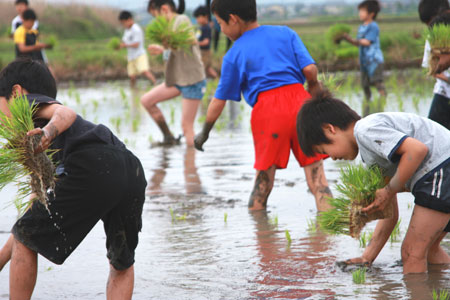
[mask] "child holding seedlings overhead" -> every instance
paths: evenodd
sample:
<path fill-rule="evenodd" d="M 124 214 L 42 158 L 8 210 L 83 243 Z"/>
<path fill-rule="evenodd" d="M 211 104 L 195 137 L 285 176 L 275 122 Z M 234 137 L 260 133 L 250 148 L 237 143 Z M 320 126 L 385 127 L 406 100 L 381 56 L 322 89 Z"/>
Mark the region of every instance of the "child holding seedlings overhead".
<path fill-rule="evenodd" d="M 404 273 L 418 273 L 427 271 L 427 263 L 436 264 L 450 263 L 450 258 L 440 246 L 441 241 L 450 229 L 450 131 L 434 121 L 411 114 L 398 112 L 394 113 L 377 113 L 361 119 L 359 115 L 342 101 L 334 98 L 325 90 L 303 105 L 298 117 L 297 125 L 300 145 L 307 156 L 319 153 L 330 155 L 334 159 L 354 160 L 359 153 L 365 165 L 380 167 L 384 175 L 390 178 L 389 183 L 376 191 L 374 202 L 361 210 L 369 215 L 382 210 L 388 205 L 395 207 L 394 218 L 381 220 L 377 225 L 371 242 L 361 258 L 348 261 L 348 263 L 372 263 L 385 244 L 397 221 L 398 213 L 396 194 L 400 192 L 409 191 L 415 196 L 415 205 L 408 230 L 404 239 L 401 252 Z"/>
<path fill-rule="evenodd" d="M 194 123 L 198 108 L 203 97 L 206 87 L 205 74 L 199 47 L 195 40 L 194 32 L 192 28 L 193 43 L 189 47 L 189 52 L 182 49 L 170 49 L 169 45 L 150 44 L 148 48 L 150 54 L 157 55 L 163 54 L 167 59 L 165 66 L 165 82 L 155 87 L 141 97 L 141 102 L 162 132 L 164 137 L 162 144 L 168 146 L 178 144 L 180 141 L 173 136 L 161 111 L 157 106 L 158 103 L 172 99 L 182 94 L 182 129 L 188 146 L 193 146 L 194 142 Z M 161 16 L 172 22 L 175 28 L 186 25 L 191 27 L 191 22 L 187 16 L 183 14 L 185 6 L 184 0 L 180 0 L 178 10 L 175 9 L 175 4 L 173 0 L 150 0 L 148 4 L 148 12 L 154 16 Z"/>
<path fill-rule="evenodd" d="M 380 9 L 380 3 L 376 0 L 365 0 L 358 5 L 359 17 L 363 24 L 359 26 L 357 37 L 356 39 L 351 38 L 348 34 L 344 34 L 343 39 L 354 45 L 359 47 L 359 55 L 361 74 L 361 82 L 365 97 L 363 104 L 363 116 L 367 116 L 371 111 L 370 107 L 371 93 L 371 86 L 376 86 L 381 98 L 377 101 L 377 110 L 381 112 L 383 99 L 386 97 L 386 92 L 383 80 L 383 66 L 384 58 L 380 46 L 379 29 L 378 25 L 375 21 Z"/>
<path fill-rule="evenodd" d="M 222 112 L 227 100 L 240 101 L 242 92 L 247 103 L 253 107 L 251 123 L 255 150 L 256 181 L 248 205 L 251 210 L 260 210 L 266 208 L 268 198 L 273 186 L 276 169 L 286 169 L 291 149 L 300 164 L 304 169 L 308 185 L 315 197 L 318 211 L 326 210 L 328 206 L 326 199 L 330 194 L 322 163 L 323 155 L 319 155 L 309 158 L 304 155 L 299 146 L 296 133 L 296 115 L 305 100 L 321 88 L 317 78 L 317 69 L 313 60 L 298 35 L 287 26 L 260 26 L 257 21 L 256 0 L 213 0 L 212 11 L 221 26 L 223 33 L 236 42 L 223 58 L 222 73 L 216 93 L 209 106 L 204 127 L 201 133 L 195 137 L 195 147 L 203 152 L 203 145 L 207 140 L 215 122 Z M 307 81 L 309 92 L 302 86 Z"/>
<path fill-rule="evenodd" d="M 107 256 L 110 264 L 110 272 L 107 289 L 107 299 L 131 299 L 134 282 L 134 254 L 142 224 L 141 216 L 145 195 L 146 180 L 140 162 L 106 126 L 93 124 L 83 119 L 73 111 L 56 100 L 56 83 L 45 65 L 29 59 L 21 59 L 11 63 L 0 72 L 0 109 L 8 115 L 8 101 L 16 97 L 26 96 L 30 104 L 35 106 L 36 110 L 34 116 L 35 129 L 28 132 L 28 136 L 41 135 L 40 143 L 34 150 L 39 153 L 48 148 L 60 150 L 54 154 L 54 161 L 58 163 L 56 170 L 57 179 L 54 191 L 48 191 L 48 209 L 38 201 L 16 222 L 12 229 L 12 236 L 0 252 L 0 270 L 11 256 L 10 273 L 10 299 L 31 299 L 37 275 L 37 253 L 57 264 L 63 264 L 99 220 L 103 221 L 106 237 Z"/>
<path fill-rule="evenodd" d="M 434 94 L 428 117 L 433 120 L 439 123 L 448 129 L 450 129 L 450 73 L 448 69 L 447 70 L 432 75 L 436 78 L 436 83 L 433 92 Z M 432 21 L 439 13 L 450 9 L 450 6 L 447 0 L 428 0 L 426 1 L 422 0 L 419 4 L 419 16 L 422 22 L 432 27 Z M 425 44 L 424 56 L 423 58 L 422 67 L 426 68 L 430 68 L 431 48 L 429 41 L 427 40 Z"/>
<path fill-rule="evenodd" d="M 140 26 L 134 22 L 132 14 L 126 10 L 119 13 L 119 20 L 125 29 L 121 45 L 120 43 L 119 48 L 126 48 L 128 53 L 127 57 L 128 59 L 127 71 L 130 78 L 130 83 L 133 88 L 135 85 L 137 76 L 144 75 L 148 80 L 154 84 L 156 83 L 154 75 L 150 72 L 148 58 L 144 48 L 144 34 Z"/>

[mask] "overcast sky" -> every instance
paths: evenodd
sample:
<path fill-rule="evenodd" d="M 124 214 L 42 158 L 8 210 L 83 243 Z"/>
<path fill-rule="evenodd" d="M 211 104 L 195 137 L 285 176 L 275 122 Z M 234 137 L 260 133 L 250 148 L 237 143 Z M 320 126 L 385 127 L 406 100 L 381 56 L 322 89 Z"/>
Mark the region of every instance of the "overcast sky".
<path fill-rule="evenodd" d="M 96 1 L 88 0 L 47 0 L 47 2 L 60 3 L 68 3 L 75 2 L 87 4 L 98 4 L 109 5 L 117 7 L 124 9 L 133 9 L 146 7 L 148 0 L 94 0 Z M 307 3 L 312 1 L 310 0 L 256 0 L 258 4 L 283 3 Z M 205 4 L 205 0 L 185 0 L 188 8 L 194 8 L 201 4 Z M 338 2 L 335 0 L 314 0 L 315 3 L 334 2 Z M 340 2 L 352 3 L 362 1 L 360 0 L 341 0 Z M 30 0 L 31 4 L 34 0 Z M 178 0 L 174 1 L 178 4 Z M 6 0 L 0 0 L 1 2 Z"/>

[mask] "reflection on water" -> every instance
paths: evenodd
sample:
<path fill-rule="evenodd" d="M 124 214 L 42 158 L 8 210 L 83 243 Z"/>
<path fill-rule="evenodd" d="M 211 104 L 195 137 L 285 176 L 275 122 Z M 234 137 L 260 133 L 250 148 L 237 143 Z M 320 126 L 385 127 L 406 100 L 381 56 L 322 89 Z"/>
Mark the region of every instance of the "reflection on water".
<path fill-rule="evenodd" d="M 327 236 L 313 226 L 316 213 L 313 196 L 308 191 L 305 179 L 296 162 L 292 161 L 288 168 L 278 172 L 267 212 L 247 212 L 247 201 L 253 185 L 253 145 L 249 128 L 250 110 L 237 103 L 228 110 L 230 123 L 238 123 L 239 128 L 232 130 L 213 131 L 203 154 L 183 145 L 171 148 L 150 148 L 150 142 L 161 139 L 159 131 L 136 100 L 143 91 L 124 89 L 125 83 L 78 89 L 81 100 L 79 104 L 69 96 L 69 90 L 60 90 L 59 99 L 79 112 L 83 112 L 87 119 L 108 125 L 120 118 L 120 132 L 111 127 L 136 155 L 141 159 L 149 182 L 143 216 L 143 227 L 136 255 L 136 282 L 134 299 L 390 299 L 430 299 L 432 291 L 450 287 L 450 266 L 430 266 L 428 274 L 403 277 L 401 266 L 396 263 L 400 258 L 400 242 L 388 243 L 367 275 L 367 284 L 353 285 L 351 273 L 343 272 L 335 267 L 335 261 L 361 255 L 358 241 L 342 236 Z M 102 225 L 98 224 L 63 266 L 56 266 L 41 258 L 34 299 L 105 299 L 104 288 L 108 270 Z M 17 214 L 13 206 L 0 211 L 0 243 L 4 243 Z M 173 114 L 173 122 L 169 125 L 175 132 L 180 129 L 181 113 L 179 99 L 162 104 L 161 108 L 167 116 Z M 402 193 L 399 197 L 400 218 L 410 220 L 412 196 Z M 0 275 L 0 299 L 8 299 L 8 267 Z M 330 182 L 336 181 L 339 164 L 326 160 L 325 169 Z M 7 187 L 1 194 L 0 207 L 6 207 L 13 197 L 14 187 Z M 284 231 L 289 230 L 293 241 L 288 245 Z M 401 223 L 401 233 L 405 234 L 408 222 Z M 444 248 L 449 252 L 450 246 L 448 237 L 444 242 Z M 423 103 L 423 115 L 427 114 L 429 103 Z M 366 230 L 373 230 L 375 224 L 371 223 Z M 413 106 L 405 100 L 405 107 Z M 203 125 L 196 123 L 197 131 Z"/>

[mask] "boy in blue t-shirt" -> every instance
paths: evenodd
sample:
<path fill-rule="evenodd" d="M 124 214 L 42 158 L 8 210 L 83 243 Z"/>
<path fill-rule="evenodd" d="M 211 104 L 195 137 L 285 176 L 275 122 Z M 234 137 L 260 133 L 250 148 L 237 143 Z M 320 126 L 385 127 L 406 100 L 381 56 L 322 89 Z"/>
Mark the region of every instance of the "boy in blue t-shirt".
<path fill-rule="evenodd" d="M 209 106 L 203 131 L 195 137 L 195 147 L 200 150 L 208 138 L 209 133 L 224 107 L 227 100 L 240 101 L 242 92 L 247 103 L 253 107 L 251 122 L 255 151 L 255 167 L 257 171 L 255 185 L 249 201 L 249 209 L 254 210 L 265 209 L 268 197 L 272 189 L 276 169 L 286 168 L 291 149 L 300 165 L 304 168 L 308 185 L 315 197 L 318 211 L 326 210 L 329 206 L 326 200 L 331 193 L 323 170 L 322 159 L 327 156 L 320 155 L 310 158 L 305 156 L 299 146 L 296 130 L 296 119 L 297 113 L 305 100 L 312 96 L 302 86 L 307 80 L 309 91 L 314 94 L 321 88 L 317 78 L 317 69 L 313 60 L 298 35 L 287 26 L 260 26 L 257 21 L 256 4 L 255 0 L 213 0 L 212 10 L 220 25 L 223 33 L 235 42 L 232 48 L 228 51 L 223 60 L 221 76 L 215 95 Z"/>
<path fill-rule="evenodd" d="M 379 28 L 375 20 L 380 9 L 380 5 L 378 1 L 374 0 L 367 0 L 362 2 L 358 5 L 359 17 L 363 24 L 359 26 L 357 37 L 355 40 L 348 35 L 344 35 L 343 38 L 352 44 L 359 47 L 359 55 L 361 74 L 361 82 L 365 96 L 365 100 L 363 104 L 363 116 L 370 114 L 371 86 L 375 86 L 377 89 L 382 99 L 378 100 L 377 110 L 382 111 L 382 102 L 381 100 L 386 98 L 386 92 L 383 80 L 383 65 L 384 61 L 383 54 L 380 47 Z"/>

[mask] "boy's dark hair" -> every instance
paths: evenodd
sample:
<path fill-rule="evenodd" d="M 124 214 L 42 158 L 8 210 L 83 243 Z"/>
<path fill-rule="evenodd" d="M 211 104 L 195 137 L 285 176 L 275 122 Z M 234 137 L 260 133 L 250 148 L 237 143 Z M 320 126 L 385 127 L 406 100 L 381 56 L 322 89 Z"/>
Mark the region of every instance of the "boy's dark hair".
<path fill-rule="evenodd" d="M 160 9 L 162 5 L 169 5 L 172 9 L 173 11 L 179 13 L 177 14 L 182 14 L 185 10 L 185 1 L 183 0 L 178 0 L 178 9 L 177 9 L 173 0 L 150 0 L 148 4 L 147 11 L 154 10 L 160 10 Z"/>
<path fill-rule="evenodd" d="M 200 16 L 204 16 L 209 17 L 209 11 L 207 7 L 205 6 L 198 6 L 200 7 L 196 8 L 193 14 L 195 18 L 196 18 Z"/>
<path fill-rule="evenodd" d="M 230 18 L 230 14 L 234 14 L 246 22 L 253 22 L 257 20 L 257 15 L 256 0 L 214 0 L 211 5 L 211 11 L 219 16 L 223 20 L 228 23 Z"/>
<path fill-rule="evenodd" d="M 22 15 L 22 18 L 24 21 L 29 20 L 36 20 L 37 18 L 36 14 L 35 14 L 34 10 L 30 9 L 28 9 L 24 11 Z"/>
<path fill-rule="evenodd" d="M 132 12 L 126 11 L 121 11 L 119 15 L 119 20 L 122 21 L 132 19 L 133 17 L 131 13 Z"/>
<path fill-rule="evenodd" d="M 297 133 L 300 146 L 305 155 L 309 156 L 313 156 L 316 154 L 313 150 L 315 146 L 323 144 L 329 144 L 332 142 L 325 136 L 322 125 L 329 124 L 344 130 L 354 122 L 362 118 L 352 109 L 342 101 L 333 97 L 329 91 L 325 90 L 317 93 L 315 97 L 304 104 L 297 116 Z"/>
<path fill-rule="evenodd" d="M 450 11 L 446 11 L 442 13 L 433 18 L 429 26 L 432 27 L 435 25 L 440 24 L 446 25 L 450 25 Z"/>
<path fill-rule="evenodd" d="M 378 1 L 376 0 L 365 0 L 358 5 L 358 10 L 361 9 L 366 9 L 370 15 L 370 13 L 374 13 L 373 20 L 375 20 L 377 16 L 377 15 L 380 11 L 380 5 Z"/>
<path fill-rule="evenodd" d="M 428 24 L 432 21 L 432 19 L 442 12 L 446 10 L 450 9 L 450 6 L 448 0 L 421 0 L 418 7 L 419 18 L 423 23 Z"/>
<path fill-rule="evenodd" d="M 29 4 L 28 0 L 16 0 L 15 3 L 15 5 L 22 4 L 24 4 L 28 6 Z"/>
<path fill-rule="evenodd" d="M 48 69 L 46 65 L 38 61 L 34 61 L 29 58 L 19 58 L 6 66 L 0 73 L 0 96 L 6 97 L 8 100 L 11 96 L 14 85 L 18 84 L 31 94 L 41 94 L 52 98 L 56 98 L 57 90 L 55 80 Z"/>

